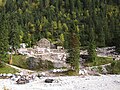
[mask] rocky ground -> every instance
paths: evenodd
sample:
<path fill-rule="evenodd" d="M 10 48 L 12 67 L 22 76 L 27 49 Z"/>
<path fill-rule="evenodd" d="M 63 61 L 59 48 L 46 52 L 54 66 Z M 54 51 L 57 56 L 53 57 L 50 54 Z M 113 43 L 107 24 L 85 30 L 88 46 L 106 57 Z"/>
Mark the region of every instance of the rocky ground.
<path fill-rule="evenodd" d="M 41 77 L 39 78 L 37 77 L 38 73 L 37 71 L 37 75 L 36 72 L 29 70 L 20 68 L 12 65 L 6 64 L 7 65 L 12 67 L 16 69 L 20 72 L 21 72 L 20 75 L 27 75 L 28 77 L 31 76 L 29 82 L 30 83 L 22 84 L 17 84 L 16 80 L 18 80 L 17 78 L 13 80 L 13 78 L 11 79 L 0 79 L 0 90 L 120 90 L 120 75 L 104 75 L 98 74 L 101 76 L 89 76 L 92 75 L 99 75 L 94 72 L 92 73 L 94 74 L 87 73 L 89 72 L 83 69 L 81 69 L 79 73 L 82 76 L 66 76 L 54 77 L 50 77 L 49 72 L 42 72 L 41 75 L 46 77 Z M 105 56 L 106 57 L 111 56 L 119 59 L 119 55 L 115 56 L 113 53 L 114 49 L 112 49 L 111 47 L 109 48 L 98 49 L 99 54 L 97 54 L 101 57 Z M 46 78 L 47 79 L 52 79 L 54 80 L 53 83 L 45 83 Z M 33 73 L 33 76 L 32 76 L 28 74 Z M 36 75 L 34 79 L 33 78 L 33 77 L 35 73 Z M 55 70 L 51 71 L 54 72 L 58 72 Z M 2 75 L 0 75 L 1 76 L 5 76 L 4 74 Z M 102 53 L 105 52 L 107 52 L 106 53 Z M 112 53 L 112 54 L 110 53 L 111 51 Z M 105 51 L 110 51 L 108 52 Z"/>
<path fill-rule="evenodd" d="M 0 79 L 0 90 L 120 90 L 120 75 L 102 75 L 100 76 L 84 76 L 86 77 L 80 76 L 73 76 L 69 77 L 71 76 L 55 77 L 46 77 L 36 78 L 35 80 L 30 82 L 31 83 L 24 84 L 20 85 L 22 84 L 16 84 L 16 82 L 9 79 Z M 52 82 L 54 83 L 45 83 L 45 79 L 47 79 L 47 78 L 55 80 Z"/>

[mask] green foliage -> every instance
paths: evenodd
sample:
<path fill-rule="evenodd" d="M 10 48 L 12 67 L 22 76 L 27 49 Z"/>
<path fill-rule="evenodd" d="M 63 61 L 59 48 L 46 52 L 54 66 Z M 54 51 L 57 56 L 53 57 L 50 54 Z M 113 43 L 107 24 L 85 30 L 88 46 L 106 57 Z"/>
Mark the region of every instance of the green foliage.
<path fill-rule="evenodd" d="M 99 66 L 105 64 L 112 63 L 113 62 L 112 58 L 108 57 L 96 57 L 96 64 L 94 64 L 94 62 L 87 60 L 89 61 L 85 62 L 85 66 Z"/>
<path fill-rule="evenodd" d="M 112 62 L 112 58 L 106 57 L 97 57 L 97 58 L 96 62 L 97 60 L 96 65 L 100 65 L 107 64 Z"/>
<path fill-rule="evenodd" d="M 75 72 L 77 71 L 73 70 L 69 70 L 64 72 L 66 74 L 64 75 L 71 76 L 77 76 L 79 74 Z"/>
<path fill-rule="evenodd" d="M 118 18 L 115 18 L 115 23 L 114 21 L 115 25 L 115 29 L 116 28 L 115 32 L 115 36 L 113 40 L 115 41 L 113 41 L 116 47 L 116 50 L 119 54 L 120 52 L 120 42 L 119 44 L 120 40 L 120 33 L 119 35 L 120 31 L 120 27 L 119 20 Z M 116 25 L 119 24 L 119 26 Z"/>
<path fill-rule="evenodd" d="M 112 4 L 111 2 L 110 4 L 108 0 L 102 1 L 97 1 L 91 0 L 87 1 L 81 0 L 33 0 L 35 1 L 27 0 L 6 0 L 0 0 L 0 5 L 2 1 L 5 1 L 6 3 L 4 7 L 6 12 L 5 11 L 5 16 L 8 15 L 7 22 L 9 22 L 9 28 L 10 32 L 17 32 L 14 36 L 19 32 L 18 29 L 24 33 L 22 35 L 18 33 L 16 44 L 20 42 L 17 41 L 28 43 L 29 45 L 30 46 L 40 39 L 44 37 L 48 38 L 49 39 L 53 42 L 57 40 L 60 40 L 61 37 L 58 35 L 63 34 L 66 39 L 66 34 L 68 33 L 69 21 L 74 21 L 74 23 L 76 27 L 76 34 L 80 31 L 81 43 L 83 46 L 86 45 L 88 46 L 89 33 L 89 29 L 94 28 L 95 34 L 95 39 L 97 46 L 104 46 L 113 44 L 113 41 L 115 32 L 114 32 L 118 27 L 119 29 L 119 23 L 115 23 L 117 19 L 119 22 L 119 9 L 118 5 L 119 5 L 117 1 L 116 2 L 112 0 Z M 50 32 L 52 36 L 48 36 L 48 32 Z M 64 46 L 67 48 L 67 45 Z M 11 41 L 9 41 L 10 43 L 11 45 Z M 9 37 L 9 38 L 13 39 L 10 37 Z"/>
<path fill-rule="evenodd" d="M 113 64 L 113 69 L 114 73 L 119 74 L 120 74 L 120 61 L 116 61 L 114 65 Z M 112 66 L 112 65 L 111 64 L 111 66 Z"/>
<path fill-rule="evenodd" d="M 4 63 L 0 62 L 0 68 L 4 67 L 5 66 Z"/>
<path fill-rule="evenodd" d="M 54 68 L 53 63 L 47 60 L 44 61 L 40 59 L 36 59 L 32 57 L 26 59 L 26 56 L 20 55 L 12 55 L 12 65 L 14 65 L 21 68 L 27 69 L 38 70 L 38 71 L 43 70 L 49 70 Z M 3 61 L 7 63 L 9 62 L 10 55 L 7 55 L 7 59 L 5 60 Z M 31 64 L 32 66 L 35 65 L 33 68 L 30 68 Z"/>
<path fill-rule="evenodd" d="M 9 46 L 8 41 L 8 25 L 7 27 L 8 24 L 6 18 L 8 17 L 4 16 L 4 9 L 2 13 L 0 13 L 0 63 L 1 65 L 1 61 L 6 58 L 7 51 L 8 49 L 8 44 Z"/>
<path fill-rule="evenodd" d="M 14 73 L 12 74 L 19 72 L 15 69 L 5 65 L 4 67 L 0 68 L 0 73 Z"/>
<path fill-rule="evenodd" d="M 67 63 L 69 63 L 70 64 L 72 69 L 76 71 L 77 74 L 79 71 L 79 67 L 80 53 L 80 44 L 78 36 L 73 32 L 73 31 L 72 29 L 69 33 L 69 45 L 68 43 L 69 47 L 68 49 L 69 57 L 67 59 Z"/>
<path fill-rule="evenodd" d="M 0 0 L 0 7 L 2 7 L 6 4 L 6 0 Z"/>
<path fill-rule="evenodd" d="M 20 41 L 22 41 L 20 37 L 21 32 L 20 31 L 21 27 L 19 25 L 18 27 L 17 21 L 15 21 L 11 22 L 15 25 L 12 25 L 11 30 L 9 34 L 9 43 L 12 47 L 13 50 L 15 50 L 19 47 L 20 43 Z"/>
<path fill-rule="evenodd" d="M 26 56 L 20 55 L 12 55 L 12 64 L 19 67 L 23 68 L 27 68 L 26 60 Z M 9 63 L 10 55 L 7 55 L 7 58 L 3 60 L 5 63 Z"/>
<path fill-rule="evenodd" d="M 98 72 L 101 73 L 102 73 L 102 67 L 100 65 L 98 68 Z"/>
<path fill-rule="evenodd" d="M 64 35 L 65 34 L 60 34 L 60 39 L 62 43 L 63 46 L 64 44 L 64 40 L 65 42 Z"/>
<path fill-rule="evenodd" d="M 89 0 L 0 0 L 0 7 L 2 6 L 2 8 L 0 8 L 0 37 L 0 45 L 2 45 L 1 49 L 0 50 L 1 53 L 6 53 L 8 46 L 8 41 L 10 46 L 11 44 L 14 50 L 15 49 L 17 48 L 21 42 L 28 43 L 30 47 L 31 46 L 35 44 L 36 42 L 42 38 L 46 38 L 52 42 L 57 42 L 55 41 L 60 40 L 63 42 L 59 44 L 62 44 L 66 49 L 69 48 L 69 44 L 68 46 L 69 39 L 69 30 L 74 30 L 76 35 L 80 38 L 81 45 L 84 46 L 88 46 L 89 50 L 90 60 L 94 61 L 96 64 L 96 58 L 95 47 L 100 47 L 114 45 L 116 46 L 116 51 L 120 52 L 120 47 L 119 43 L 120 39 L 119 29 L 120 27 L 119 22 L 120 18 L 119 9 L 119 4 L 120 4 L 119 0 Z M 70 24 L 72 21 L 73 25 L 71 26 Z M 6 40 L 9 36 L 9 41 Z M 94 34 L 93 35 L 92 34 L 94 30 Z M 93 36 L 91 37 L 90 34 Z"/>
<path fill-rule="evenodd" d="M 111 66 L 107 66 L 106 68 L 109 74 L 120 74 L 120 61 L 113 61 L 111 64 Z"/>
<path fill-rule="evenodd" d="M 95 38 L 94 40 L 95 36 L 94 31 L 92 28 L 89 35 L 89 45 L 88 49 L 89 59 L 91 61 L 95 64 L 97 63 L 96 57 L 97 57 L 95 49 L 96 49 Z"/>

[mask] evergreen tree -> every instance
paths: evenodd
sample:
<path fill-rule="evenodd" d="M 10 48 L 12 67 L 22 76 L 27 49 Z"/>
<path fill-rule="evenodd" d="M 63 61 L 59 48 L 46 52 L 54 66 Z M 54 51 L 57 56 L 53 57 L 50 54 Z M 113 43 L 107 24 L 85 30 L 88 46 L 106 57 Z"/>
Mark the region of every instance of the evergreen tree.
<path fill-rule="evenodd" d="M 96 50 L 95 39 L 95 35 L 94 30 L 95 29 L 91 28 L 89 34 L 89 44 L 88 48 L 89 60 L 93 62 L 95 65 L 97 63 L 96 59 L 97 55 L 96 57 L 96 52 L 95 48 Z"/>
<path fill-rule="evenodd" d="M 79 72 L 79 68 L 80 62 L 79 64 L 80 56 L 80 44 L 78 36 L 74 31 L 76 31 L 72 29 L 74 29 L 73 26 L 73 25 L 69 27 L 70 31 L 69 32 L 69 41 L 68 39 L 69 43 L 69 49 L 68 47 L 69 59 L 68 57 L 67 61 L 71 66 L 72 69 L 75 70 L 76 74 L 77 73 Z"/>
<path fill-rule="evenodd" d="M 68 36 L 69 38 L 68 33 L 68 27 L 66 23 L 63 23 L 63 27 L 62 28 L 64 32 L 64 48 L 67 49 L 68 49 Z"/>
<path fill-rule="evenodd" d="M 3 9 L 2 12 L 0 14 L 0 68 L 2 65 L 1 61 L 4 59 L 5 59 L 8 49 L 8 44 L 9 46 L 8 41 L 8 25 L 7 27 L 8 23 L 5 15 L 5 11 Z"/>
<path fill-rule="evenodd" d="M 115 33 L 114 34 L 115 36 L 113 40 L 114 40 L 114 45 L 117 47 L 115 48 L 118 53 L 120 53 L 120 27 L 119 23 L 120 17 L 118 15 L 115 19 Z"/>
<path fill-rule="evenodd" d="M 73 0 L 69 0 L 70 4 L 70 13 L 72 16 L 74 9 L 74 1 Z"/>
<path fill-rule="evenodd" d="M 19 47 L 20 43 L 20 26 L 18 24 L 16 20 L 13 20 L 11 24 L 11 30 L 9 34 L 9 43 L 12 47 L 12 50 L 16 52 L 16 49 Z"/>
<path fill-rule="evenodd" d="M 5 11 L 6 9 L 4 16 L 7 16 L 7 25 L 9 29 L 8 33 L 10 37 L 9 38 L 9 44 L 15 47 L 18 47 L 20 42 L 28 43 L 30 47 L 32 45 L 40 39 L 42 38 L 46 38 L 52 42 L 54 42 L 57 40 L 62 40 L 63 44 L 64 44 L 65 48 L 68 48 L 69 44 L 68 46 L 69 38 L 68 40 L 69 34 L 69 29 L 72 29 L 71 28 L 76 31 L 72 33 L 79 34 L 80 41 L 82 46 L 88 46 L 93 48 L 93 46 L 99 47 L 102 46 L 107 46 L 114 45 L 116 46 L 116 50 L 119 51 L 120 46 L 118 40 L 119 42 L 119 22 L 120 18 L 119 7 L 120 0 L 1 0 L 0 3 L 0 11 L 5 5 Z M 90 37 L 90 33 L 92 33 L 92 28 L 94 32 L 94 39 L 93 41 L 97 43 L 94 45 L 90 45 L 89 41 Z M 73 28 L 69 23 L 70 21 L 74 21 L 73 24 Z M 3 23 L 1 20 L 0 22 L 1 26 Z M 79 29 L 77 28 L 80 28 L 80 33 L 79 33 Z M 19 34 L 19 33 L 23 33 L 24 34 Z M 2 25 L 1 28 L 3 28 Z M 14 41 L 14 46 L 13 44 Z"/>
<path fill-rule="evenodd" d="M 65 11 L 68 12 L 69 12 L 69 0 L 65 0 L 65 9 L 66 7 Z"/>

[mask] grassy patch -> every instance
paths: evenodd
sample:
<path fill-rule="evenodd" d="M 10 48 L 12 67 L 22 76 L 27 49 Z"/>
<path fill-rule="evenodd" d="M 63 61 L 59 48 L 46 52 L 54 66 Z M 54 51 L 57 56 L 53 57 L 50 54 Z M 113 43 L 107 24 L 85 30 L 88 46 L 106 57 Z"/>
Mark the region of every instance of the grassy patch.
<path fill-rule="evenodd" d="M 97 57 L 96 64 L 94 64 L 94 63 L 89 61 L 85 62 L 85 66 L 97 66 L 106 64 L 111 63 L 113 62 L 112 58 L 108 57 Z"/>
<path fill-rule="evenodd" d="M 98 72 L 101 73 L 102 73 L 102 67 L 100 65 L 98 68 Z"/>
<path fill-rule="evenodd" d="M 14 73 L 19 72 L 15 69 L 10 67 L 11 66 L 6 66 L 5 64 L 5 66 L 0 68 L 0 73 Z"/>
<path fill-rule="evenodd" d="M 78 76 L 78 72 L 77 74 L 75 70 L 69 70 L 62 73 L 66 74 L 64 75 L 73 76 Z"/>
<path fill-rule="evenodd" d="M 22 55 L 13 55 L 12 60 L 13 60 L 12 64 L 19 67 L 23 68 L 27 68 L 26 59 L 26 57 Z"/>
<path fill-rule="evenodd" d="M 32 57 L 26 59 L 26 56 L 22 55 L 12 55 L 12 65 L 14 65 L 21 68 L 35 70 L 39 71 L 42 70 L 44 71 L 45 70 L 53 69 L 54 68 L 53 63 L 47 60 L 35 59 L 33 57 L 33 60 L 30 60 Z M 7 59 L 4 60 L 4 62 L 9 63 L 10 54 L 9 56 L 8 54 Z M 33 68 L 30 68 L 31 67 Z"/>
<path fill-rule="evenodd" d="M 120 61 L 113 61 L 111 64 L 111 66 L 107 66 L 106 68 L 109 74 L 120 74 Z"/>
<path fill-rule="evenodd" d="M 22 55 L 12 55 L 12 65 L 13 65 L 23 68 L 27 68 L 26 59 L 26 57 Z M 10 54 L 9 56 L 8 54 L 6 59 L 4 59 L 4 62 L 9 63 Z"/>

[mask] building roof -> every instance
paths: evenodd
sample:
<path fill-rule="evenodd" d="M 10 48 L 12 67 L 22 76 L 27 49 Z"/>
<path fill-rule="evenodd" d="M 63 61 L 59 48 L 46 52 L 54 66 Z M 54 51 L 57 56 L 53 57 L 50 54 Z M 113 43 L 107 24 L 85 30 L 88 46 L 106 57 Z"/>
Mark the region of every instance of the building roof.
<path fill-rule="evenodd" d="M 45 38 L 42 38 L 42 39 L 38 41 L 37 46 L 39 46 L 41 48 L 50 48 L 50 41 Z"/>

